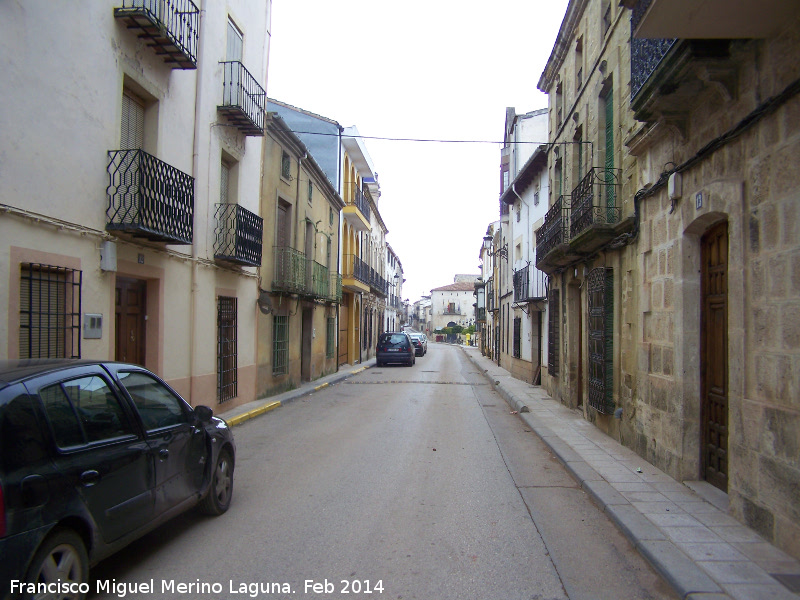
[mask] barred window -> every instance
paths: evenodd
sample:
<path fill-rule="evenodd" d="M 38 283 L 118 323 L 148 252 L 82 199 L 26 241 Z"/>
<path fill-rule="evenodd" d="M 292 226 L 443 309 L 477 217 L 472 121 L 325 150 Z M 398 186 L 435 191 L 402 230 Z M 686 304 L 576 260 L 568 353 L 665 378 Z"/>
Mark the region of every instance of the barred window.
<path fill-rule="evenodd" d="M 281 176 L 287 179 L 291 179 L 291 160 L 289 154 L 283 151 L 281 159 Z"/>
<path fill-rule="evenodd" d="M 288 373 L 288 343 L 289 339 L 288 330 L 288 316 L 283 316 L 275 315 L 273 318 L 273 375 L 280 375 Z"/>
<path fill-rule="evenodd" d="M 80 319 L 81 313 L 81 293 L 82 271 L 42 264 L 22 263 L 20 267 L 20 303 L 19 358 L 80 358 L 81 352 Z"/>
<path fill-rule="evenodd" d="M 615 406 L 613 395 L 613 269 L 602 267 L 591 270 L 588 276 L 589 308 L 588 323 L 589 383 L 589 404 L 602 414 L 613 414 Z"/>
<path fill-rule="evenodd" d="M 218 402 L 222 403 L 237 396 L 237 298 L 220 296 L 218 300 L 218 338 L 217 361 Z"/>
<path fill-rule="evenodd" d="M 327 320 L 326 348 L 326 358 L 332 358 L 335 353 L 335 337 L 336 333 L 335 322 L 335 317 L 328 317 Z"/>
<path fill-rule="evenodd" d="M 521 358 L 521 317 L 515 317 L 513 324 L 513 358 Z"/>
<path fill-rule="evenodd" d="M 548 308 L 548 371 L 550 375 L 557 375 L 559 367 L 559 334 L 560 312 L 560 290 L 550 290 Z"/>

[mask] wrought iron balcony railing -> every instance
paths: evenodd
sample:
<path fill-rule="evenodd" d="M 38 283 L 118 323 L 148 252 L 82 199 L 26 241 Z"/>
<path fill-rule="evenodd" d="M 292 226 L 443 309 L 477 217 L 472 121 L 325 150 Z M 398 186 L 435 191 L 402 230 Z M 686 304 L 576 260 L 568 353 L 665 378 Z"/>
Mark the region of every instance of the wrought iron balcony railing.
<path fill-rule="evenodd" d="M 370 268 L 358 255 L 346 254 L 343 257 L 342 278 L 354 279 L 370 286 Z"/>
<path fill-rule="evenodd" d="M 573 238 L 593 225 L 611 225 L 619 222 L 621 218 L 621 209 L 615 205 L 620 184 L 621 171 L 617 169 L 593 167 L 589 171 L 574 189 L 571 196 L 572 203 L 570 219 L 570 238 Z"/>
<path fill-rule="evenodd" d="M 139 29 L 139 37 L 146 38 L 156 54 L 161 56 L 168 65 L 181 69 L 196 69 L 199 25 L 199 8 L 190 0 L 123 0 L 122 7 L 114 8 L 114 16 L 124 21 L 129 29 Z"/>
<path fill-rule="evenodd" d="M 342 298 L 342 278 L 340 274 L 336 273 L 330 273 L 330 284 L 329 293 L 326 299 L 336 303 L 340 303 Z"/>
<path fill-rule="evenodd" d="M 561 195 L 546 213 L 544 223 L 536 232 L 536 260 L 539 264 L 548 253 L 558 246 L 569 242 L 569 231 L 568 226 L 569 222 L 570 200 L 568 196 Z"/>
<path fill-rule="evenodd" d="M 307 260 L 304 254 L 290 247 L 285 247 L 277 246 L 273 248 L 274 268 L 272 286 L 273 290 L 278 291 L 301 294 L 305 289 L 306 285 L 306 264 Z"/>
<path fill-rule="evenodd" d="M 141 150 L 109 150 L 109 163 L 107 169 L 109 180 L 107 191 L 109 201 L 107 230 L 128 233 L 154 241 L 176 244 L 192 244 L 193 233 L 194 179 L 189 175 Z"/>
<path fill-rule="evenodd" d="M 546 285 L 547 277 L 545 273 L 531 265 L 527 265 L 513 274 L 514 297 L 514 302 L 522 302 L 532 300 L 538 300 L 546 297 Z"/>
<path fill-rule="evenodd" d="M 309 291 L 311 296 L 321 299 L 327 299 L 330 295 L 330 282 L 329 269 L 323 265 L 314 261 L 309 261 L 310 263 L 312 276 L 311 288 Z"/>
<path fill-rule="evenodd" d="M 358 184 L 354 183 L 353 186 L 353 197 L 352 201 L 346 200 L 346 205 L 354 206 L 359 210 L 369 223 L 371 215 L 369 200 L 369 193 L 364 191 Z"/>
<path fill-rule="evenodd" d="M 247 266 L 260 266 L 262 253 L 263 219 L 257 215 L 236 204 L 216 204 L 216 221 L 214 255 L 216 259 Z"/>
<path fill-rule="evenodd" d="M 224 69 L 223 84 L 223 102 L 218 107 L 218 111 L 224 114 L 247 136 L 263 136 L 266 101 L 266 92 L 244 66 L 240 61 L 228 61 L 221 63 Z"/>
<path fill-rule="evenodd" d="M 637 38 L 633 35 L 646 12 L 652 0 L 640 0 L 633 9 L 631 15 L 631 101 L 633 101 L 653 74 L 657 71 L 663 59 L 674 45 L 677 39 L 653 39 Z"/>

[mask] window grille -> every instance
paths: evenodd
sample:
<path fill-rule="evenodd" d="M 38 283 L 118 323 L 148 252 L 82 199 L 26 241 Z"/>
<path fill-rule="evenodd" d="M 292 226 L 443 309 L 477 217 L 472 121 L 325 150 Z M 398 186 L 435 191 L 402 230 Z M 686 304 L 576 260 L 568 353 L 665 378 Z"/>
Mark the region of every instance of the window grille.
<path fill-rule="evenodd" d="M 335 353 L 335 337 L 336 333 L 335 322 L 335 317 L 328 317 L 327 320 L 326 351 L 326 357 L 330 358 L 334 357 Z"/>
<path fill-rule="evenodd" d="M 588 276 L 589 308 L 588 323 L 589 334 L 588 339 L 589 349 L 589 404 L 602 414 L 613 414 L 615 406 L 613 395 L 613 269 L 605 267 L 591 270 Z"/>
<path fill-rule="evenodd" d="M 288 330 L 288 316 L 281 316 L 275 315 L 273 319 L 273 375 L 280 375 L 288 373 L 288 343 L 289 339 Z"/>
<path fill-rule="evenodd" d="M 514 358 L 521 358 L 521 317 L 515 317 L 513 325 L 513 354 Z"/>
<path fill-rule="evenodd" d="M 289 154 L 283 151 L 281 161 L 281 176 L 287 179 L 291 179 L 291 162 Z"/>
<path fill-rule="evenodd" d="M 81 358 L 80 318 L 81 314 L 81 293 L 82 271 L 41 264 L 21 263 L 20 299 L 19 358 Z"/>
<path fill-rule="evenodd" d="M 218 300 L 218 316 L 217 387 L 218 402 L 222 403 L 237 396 L 237 386 L 238 382 L 237 373 L 237 298 L 220 296 Z"/>
<path fill-rule="evenodd" d="M 555 289 L 550 292 L 548 311 L 548 371 L 550 375 L 557 375 L 559 368 L 559 350 L 560 296 L 560 290 Z"/>

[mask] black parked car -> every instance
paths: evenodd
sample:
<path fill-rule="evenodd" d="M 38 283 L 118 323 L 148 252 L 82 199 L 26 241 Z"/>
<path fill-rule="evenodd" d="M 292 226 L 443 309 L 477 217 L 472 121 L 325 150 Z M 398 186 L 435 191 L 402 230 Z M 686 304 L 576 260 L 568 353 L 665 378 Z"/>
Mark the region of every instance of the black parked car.
<path fill-rule="evenodd" d="M 0 362 L 0 569 L 3 597 L 60 597 L 83 598 L 88 590 L 88 566 L 101 560 L 171 518 L 198 504 L 207 514 L 224 514 L 231 502 L 235 449 L 232 432 L 224 421 L 213 416 L 210 407 L 192 407 L 158 377 L 144 368 L 132 364 L 66 360 Z M 78 593 L 39 594 L 20 582 L 38 585 L 37 590 L 71 590 Z"/>
<path fill-rule="evenodd" d="M 409 335 L 404 332 L 390 332 L 380 334 L 376 348 L 376 365 L 379 367 L 389 363 L 403 363 L 410 367 L 415 364 L 415 348 Z"/>

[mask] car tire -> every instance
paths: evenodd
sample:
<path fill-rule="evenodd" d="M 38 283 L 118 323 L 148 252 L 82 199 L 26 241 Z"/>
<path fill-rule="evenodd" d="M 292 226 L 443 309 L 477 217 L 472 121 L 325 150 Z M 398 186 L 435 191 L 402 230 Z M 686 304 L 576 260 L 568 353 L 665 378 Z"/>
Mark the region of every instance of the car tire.
<path fill-rule="evenodd" d="M 32 560 L 26 576 L 26 582 L 35 584 L 42 583 L 80 584 L 88 584 L 89 561 L 85 545 L 81 537 L 71 529 L 57 528 L 41 543 Z M 83 600 L 86 595 L 78 593 L 69 597 L 74 600 Z"/>
<path fill-rule="evenodd" d="M 227 511 L 231 503 L 233 487 L 233 478 L 234 464 L 231 452 L 227 449 L 223 449 L 220 453 L 218 457 L 211 476 L 212 478 L 208 492 L 201 502 L 200 507 L 201 512 L 208 515 L 220 515 Z"/>

